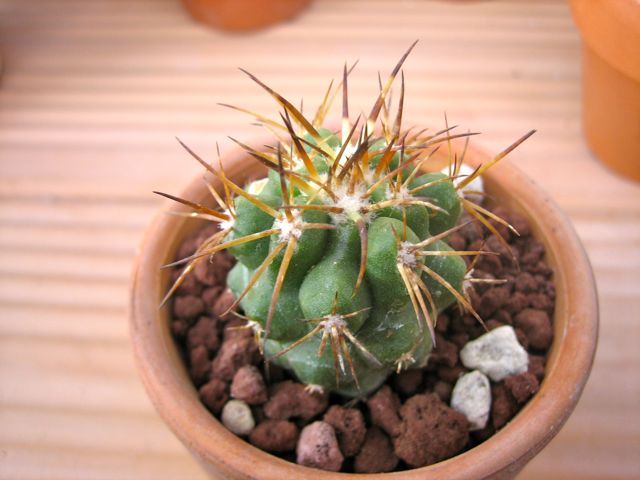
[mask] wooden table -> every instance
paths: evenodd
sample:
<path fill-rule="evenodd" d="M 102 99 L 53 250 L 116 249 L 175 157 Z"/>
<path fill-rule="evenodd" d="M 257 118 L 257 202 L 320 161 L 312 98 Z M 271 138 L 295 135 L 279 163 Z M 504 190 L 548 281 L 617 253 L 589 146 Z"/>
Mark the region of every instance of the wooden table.
<path fill-rule="evenodd" d="M 451 122 L 486 133 L 474 142 L 495 153 L 532 127 L 539 132 L 509 158 L 549 191 L 570 216 L 588 251 L 597 277 L 601 306 L 601 338 L 593 373 L 577 410 L 557 438 L 523 471 L 522 478 L 639 478 L 640 467 L 640 187 L 608 172 L 590 153 L 581 134 L 579 40 L 564 2 L 470 2 L 318 0 L 296 21 L 248 35 L 227 35 L 192 24 L 176 0 L 0 2 L 1 38 L 4 70 L 0 92 L 0 479 L 202 479 L 203 472 L 155 414 L 134 371 L 127 330 L 127 286 L 131 262 L 146 224 L 163 203 L 150 190 L 178 191 L 200 170 L 175 143 L 174 134 L 211 159 L 216 141 L 228 149 L 227 135 L 248 139 L 258 132 L 246 116 L 217 107 L 217 101 L 252 107 L 259 112 L 276 114 L 274 102 L 235 68 L 243 65 L 292 99 L 303 97 L 308 109 L 318 104 L 330 77 L 339 77 L 343 62 L 361 60 L 350 81 L 352 108 L 368 109 L 376 93 L 376 71 L 387 72 L 414 38 L 421 41 L 407 63 L 407 122 L 441 126 L 445 109 Z"/>

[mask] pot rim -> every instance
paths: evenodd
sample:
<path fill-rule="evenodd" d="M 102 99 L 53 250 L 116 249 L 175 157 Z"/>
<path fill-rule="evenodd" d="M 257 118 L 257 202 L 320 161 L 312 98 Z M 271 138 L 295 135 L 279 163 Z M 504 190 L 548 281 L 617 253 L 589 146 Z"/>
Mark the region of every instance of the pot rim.
<path fill-rule="evenodd" d="M 576 25 L 586 45 L 605 62 L 617 71 L 636 82 L 640 82 L 640 3 L 636 1 L 616 0 L 570 0 L 569 4 Z"/>
<path fill-rule="evenodd" d="M 189 227 L 186 218 L 164 215 L 165 207 L 157 216 L 148 229 L 136 257 L 131 279 L 130 330 L 136 364 L 143 383 L 157 411 L 177 436 L 199 460 L 218 472 L 238 478 L 256 478 L 280 480 L 287 478 L 309 479 L 342 478 L 382 479 L 399 478 L 410 480 L 443 478 L 454 479 L 482 478 L 514 475 L 556 435 L 575 407 L 589 375 L 596 349 L 598 329 L 598 308 L 596 288 L 589 260 L 568 218 L 541 188 L 516 167 L 503 161 L 483 175 L 487 190 L 527 217 L 536 238 L 545 244 L 547 261 L 553 268 L 557 294 L 554 327 L 554 338 L 540 390 L 508 424 L 483 443 L 450 459 L 425 467 L 397 472 L 374 474 L 335 473 L 309 468 L 281 459 L 259 449 L 228 431 L 201 403 L 169 331 L 167 308 L 159 309 L 158 305 L 167 287 L 167 274 L 161 275 L 159 266 L 169 260 L 178 243 L 178 233 Z M 225 172 L 229 178 L 246 180 L 258 165 L 239 148 L 226 155 Z M 183 192 L 183 198 L 204 199 L 206 190 L 201 178 L 196 178 Z M 484 152 L 469 146 L 467 157 L 473 165 L 489 158 Z M 518 196 L 508 196 L 506 189 L 510 186 L 518 188 Z M 170 206 L 169 211 L 185 211 L 185 207 L 175 204 Z M 457 141 L 453 147 L 460 150 L 461 144 Z"/>

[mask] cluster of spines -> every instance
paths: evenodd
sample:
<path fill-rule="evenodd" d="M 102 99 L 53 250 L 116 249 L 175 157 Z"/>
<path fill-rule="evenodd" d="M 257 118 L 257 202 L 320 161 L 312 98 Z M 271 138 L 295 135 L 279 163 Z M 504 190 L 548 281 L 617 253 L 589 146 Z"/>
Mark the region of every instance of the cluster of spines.
<path fill-rule="evenodd" d="M 465 293 L 457 290 L 422 261 L 424 257 L 438 255 L 476 256 L 465 277 L 464 287 L 483 280 L 472 278 L 473 267 L 479 255 L 488 253 L 482 250 L 466 251 L 425 250 L 428 246 L 446 237 L 464 225 L 459 225 L 416 244 L 407 243 L 407 223 L 405 206 L 422 205 L 434 212 L 442 210 L 427 198 L 416 195 L 421 190 L 444 181 L 454 180 L 463 209 L 505 244 L 504 240 L 490 221 L 498 222 L 517 233 L 507 222 L 464 196 L 465 188 L 535 132 L 530 131 L 488 162 L 479 166 L 467 177 L 462 178 L 459 173 L 471 133 L 453 134 L 454 125 L 430 135 L 427 130 L 402 130 L 404 99 L 404 77 L 402 73 L 399 101 L 394 120 L 390 121 L 391 103 L 391 87 L 405 60 L 415 45 L 415 42 L 400 59 L 384 85 L 378 76 L 380 92 L 365 122 L 356 136 L 362 115 L 353 123 L 349 120 L 348 76 L 353 68 L 344 67 L 342 80 L 334 90 L 332 81 L 312 121 L 308 120 L 298 108 L 249 72 L 241 70 L 271 95 L 283 109 L 278 122 L 246 109 L 222 104 L 248 114 L 276 136 L 278 144 L 261 151 L 231 138 L 250 155 L 278 175 L 283 202 L 280 208 L 271 207 L 227 177 L 218 151 L 218 168 L 213 167 L 178 139 L 184 149 L 221 182 L 224 191 L 222 196 L 205 180 L 208 189 L 217 205 L 217 209 L 161 192 L 154 192 L 190 207 L 193 212 L 181 214 L 218 223 L 220 229 L 201 244 L 193 255 L 169 264 L 165 268 L 186 265 L 162 301 L 166 302 L 198 263 L 223 250 L 267 237 L 278 236 L 280 241 L 256 269 L 244 290 L 227 310 L 247 320 L 261 345 L 269 336 L 270 326 L 282 285 L 302 231 L 309 229 L 333 229 L 336 225 L 304 222 L 300 213 L 306 210 L 319 210 L 355 222 L 360 236 L 361 260 L 354 295 L 364 278 L 367 254 L 367 221 L 378 210 L 389 207 L 402 208 L 404 232 L 394 232 L 398 247 L 397 265 L 420 327 L 425 323 L 433 341 L 437 309 L 428 288 L 416 270 L 429 276 L 452 294 L 459 304 L 482 323 Z M 346 374 L 346 362 L 357 385 L 358 381 L 346 341 L 350 342 L 373 364 L 380 363 L 349 330 L 344 320 L 362 311 L 339 314 L 334 304 L 333 312 L 323 318 L 304 320 L 316 325 L 310 332 L 276 355 L 281 356 L 317 334 L 322 333 L 319 355 L 331 344 L 338 384 L 340 371 Z M 278 271 L 264 328 L 258 323 L 235 312 L 238 305 L 279 254 L 283 254 Z M 242 197 L 274 219 L 273 228 L 229 240 L 236 217 L 234 198 Z M 415 188 L 409 187 L 411 181 L 444 141 L 449 149 L 449 173 L 446 177 Z M 330 147 L 319 132 L 332 103 L 342 89 L 341 147 L 338 151 Z M 369 199 L 375 190 L 387 182 L 392 198 L 372 203 Z M 451 139 L 466 137 L 465 146 L 460 157 L 452 156 Z M 370 147 L 379 139 L 374 137 L 378 120 L 385 146 L 373 152 Z M 325 175 L 320 174 L 314 163 L 313 158 L 323 158 L 329 168 Z M 308 196 L 307 204 L 294 204 L 294 187 Z M 411 363 L 411 351 L 397 360 L 398 370 Z M 375 169 L 370 169 L 370 160 L 375 156 L 380 157 Z M 392 159 L 399 153 L 400 162 L 395 168 L 391 167 Z M 296 171 L 297 167 L 304 167 L 306 172 Z M 310 203 L 322 198 L 323 203 Z M 296 125 L 302 133 L 296 133 Z"/>

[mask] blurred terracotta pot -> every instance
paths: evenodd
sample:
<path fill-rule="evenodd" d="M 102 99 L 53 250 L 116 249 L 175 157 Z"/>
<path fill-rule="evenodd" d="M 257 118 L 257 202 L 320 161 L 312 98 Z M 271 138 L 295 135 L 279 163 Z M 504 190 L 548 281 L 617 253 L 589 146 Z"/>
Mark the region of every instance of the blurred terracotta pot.
<path fill-rule="evenodd" d="M 602 161 L 614 170 L 640 182 L 640 3 L 636 0 L 571 0 L 572 13 L 583 39 L 583 119 L 586 138 L 591 148 Z"/>
<path fill-rule="evenodd" d="M 207 25 L 224 30 L 237 31 L 244 31 L 258 29 L 293 18 L 307 6 L 311 0 L 182 0 L 183 5 L 194 19 Z"/>
<path fill-rule="evenodd" d="M 545 244 L 548 263 L 553 267 L 557 293 L 553 345 L 548 358 L 545 377 L 540 390 L 510 423 L 487 441 L 453 458 L 427 467 L 388 474 L 338 474 L 309 468 L 285 461 L 256 448 L 228 431 L 201 403 L 169 330 L 169 310 L 157 308 L 169 285 L 169 273 L 159 268 L 174 259 L 178 246 L 186 236 L 201 225 L 192 219 L 161 213 L 148 230 L 138 255 L 132 278 L 130 305 L 131 338 L 139 372 L 149 395 L 162 418 L 209 473 L 216 478 L 280 480 L 289 479 L 400 479 L 409 480 L 444 479 L 455 480 L 512 478 L 556 435 L 575 407 L 589 374 L 596 347 L 598 324 L 598 308 L 594 282 L 588 259 L 569 221 L 548 196 L 519 170 L 507 162 L 490 170 L 484 177 L 486 190 L 505 206 L 527 217 L 535 236 Z M 227 175 L 240 185 L 267 172 L 242 151 L 226 156 L 225 165 Z M 183 198 L 206 203 L 211 195 L 198 177 L 182 194 Z M 466 157 L 472 165 L 487 161 L 487 155 L 471 148 Z M 173 211 L 186 211 L 181 205 L 173 204 L 166 209 Z M 220 182 L 213 181 L 214 187 L 220 189 Z"/>

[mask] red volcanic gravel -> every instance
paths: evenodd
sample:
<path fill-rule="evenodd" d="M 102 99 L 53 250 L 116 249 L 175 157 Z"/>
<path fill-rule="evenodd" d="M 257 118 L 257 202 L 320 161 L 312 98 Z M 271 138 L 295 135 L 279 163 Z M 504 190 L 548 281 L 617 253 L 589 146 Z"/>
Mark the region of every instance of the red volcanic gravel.
<path fill-rule="evenodd" d="M 398 412 L 401 406 L 400 400 L 397 394 L 393 392 L 389 385 L 385 385 L 367 400 L 367 404 L 372 424 L 381 427 L 388 435 L 395 436 L 400 432 L 401 420 Z"/>
<path fill-rule="evenodd" d="M 474 307 L 484 319 L 489 330 L 506 325 L 513 326 L 519 341 L 529 353 L 528 371 L 491 384 L 492 400 L 489 422 L 484 429 L 470 432 L 466 417 L 448 406 L 455 381 L 468 370 L 460 363 L 459 352 L 467 342 L 486 332 L 474 317 L 463 313 L 455 304 L 440 314 L 436 323 L 436 345 L 425 368 L 392 374 L 385 384 L 364 401 L 351 401 L 326 392 L 309 391 L 286 371 L 271 365 L 269 378 L 259 368 L 263 361 L 252 331 L 241 317 L 226 312 L 236 299 L 226 287 L 226 276 L 235 261 L 227 253 L 220 253 L 201 261 L 176 292 L 172 305 L 171 331 L 182 352 L 202 403 L 215 415 L 219 415 L 226 402 L 233 398 L 250 404 L 256 425 L 247 437 L 258 448 L 311 467 L 335 471 L 366 473 L 389 472 L 431 464 L 453 456 L 482 442 L 506 425 L 538 390 L 544 377 L 546 356 L 553 340 L 553 316 L 555 293 L 551 270 L 544 260 L 544 244 L 532 238 L 527 220 L 499 207 L 494 212 L 504 218 L 521 233 L 519 238 L 499 223 L 491 222 L 509 243 L 509 249 L 475 223 L 468 224 L 450 236 L 450 245 L 457 250 L 489 250 L 501 255 L 483 255 L 474 266 L 474 278 L 507 280 L 502 284 L 478 283 L 468 294 Z M 179 248 L 179 258 L 193 254 L 200 243 L 217 231 L 208 227 L 186 238 Z M 176 268 L 172 278 L 177 279 L 180 270 Z"/>
<path fill-rule="evenodd" d="M 220 413 L 224 404 L 229 400 L 228 388 L 228 384 L 220 379 L 214 377 L 201 387 L 199 391 L 199 396 L 202 402 L 214 413 Z"/>
<path fill-rule="evenodd" d="M 286 381 L 275 384 L 270 391 L 270 399 L 264 406 L 264 412 L 267 417 L 277 419 L 287 419 L 293 417 L 299 417 L 304 420 L 308 420 L 324 412 L 328 406 L 328 396 L 327 392 L 321 393 L 310 392 L 305 389 L 304 385 L 287 379 Z"/>
<path fill-rule="evenodd" d="M 353 408 L 346 408 L 336 405 L 332 405 L 324 416 L 323 421 L 331 425 L 335 430 L 341 452 L 346 458 L 355 455 L 359 452 L 365 437 L 366 431 L 366 427 L 363 415 L 360 410 Z"/>
<path fill-rule="evenodd" d="M 369 473 L 390 472 L 394 470 L 400 461 L 395 453 L 390 438 L 381 430 L 374 426 L 367 431 L 364 443 L 354 462 L 354 470 L 358 473 Z"/>
<path fill-rule="evenodd" d="M 249 437 L 250 442 L 257 447 L 269 452 L 285 452 L 295 450 L 299 436 L 299 430 L 296 424 L 292 422 L 284 420 L 280 420 L 266 419 L 254 428 Z"/>
<path fill-rule="evenodd" d="M 396 455 L 413 467 L 419 467 L 432 464 L 451 457 L 461 452 L 467 443 L 469 435 L 469 424 L 465 416 L 444 404 L 436 394 L 422 394 L 413 396 L 404 403 L 400 410 L 402 421 L 398 435 L 393 440 Z"/>
<path fill-rule="evenodd" d="M 247 365 L 238 369 L 233 378 L 230 389 L 232 397 L 243 401 L 250 405 L 257 405 L 265 403 L 268 398 L 268 392 L 262 375 L 256 366 Z"/>

